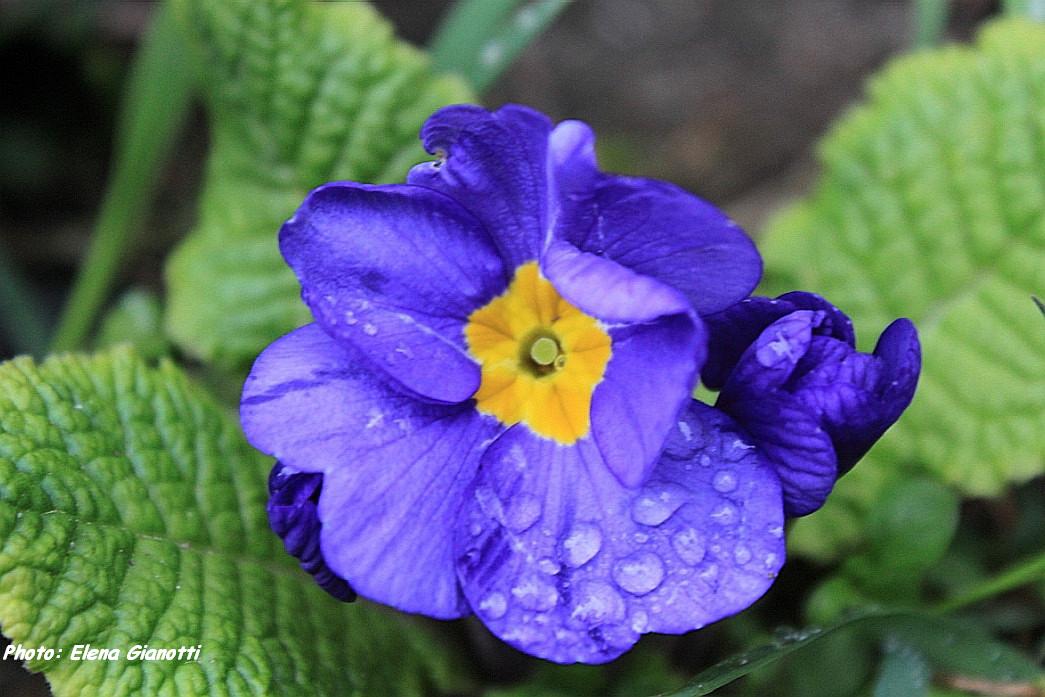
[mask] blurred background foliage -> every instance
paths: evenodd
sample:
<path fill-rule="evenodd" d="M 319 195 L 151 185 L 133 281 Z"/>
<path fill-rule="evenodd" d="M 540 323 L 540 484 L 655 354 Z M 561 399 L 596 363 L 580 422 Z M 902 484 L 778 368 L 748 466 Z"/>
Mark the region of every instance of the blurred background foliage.
<path fill-rule="evenodd" d="M 440 23 L 454 3 L 383 0 L 337 15 L 346 21 L 273 22 L 261 3 L 174 1 L 161 18 L 159 4 L 64 0 L 0 1 L 0 53 L 5 95 L 0 110 L 0 356 L 46 352 L 56 326 L 58 348 L 104 347 L 131 340 L 144 358 L 174 357 L 231 405 L 248 362 L 268 341 L 303 320 L 295 286 L 276 254 L 273 233 L 310 187 L 335 177 L 394 182 L 423 154 L 414 136 L 421 120 L 439 104 L 480 98 L 485 105 L 525 102 L 558 118 L 581 118 L 594 126 L 604 169 L 671 180 L 723 207 L 759 241 L 767 262 L 766 293 L 800 288 L 823 293 L 852 315 L 866 350 L 891 316 L 912 315 L 925 340 L 926 375 L 913 408 L 839 487 L 825 510 L 795 523 L 789 534 L 791 558 L 772 590 L 748 612 L 684 637 L 648 637 L 627 657 L 607 667 L 556 667 L 519 655 L 490 638 L 478 623 L 429 624 L 465 650 L 475 675 L 473 692 L 492 696 L 701 694 L 746 673 L 714 694 L 789 696 L 1043 695 L 1042 681 L 1019 671 L 1045 657 L 1045 323 L 1029 297 L 1045 293 L 1045 32 L 1028 20 L 997 20 L 1004 11 L 1040 17 L 1040 2 L 976 0 L 790 0 L 786 3 L 706 0 L 600 0 L 522 4 L 487 0 L 454 28 Z M 44 682 L 5 661 L 0 667 L 3 694 L 47 694 Z M 76 297 L 81 309 L 61 310 L 87 254 L 98 273 Z M 396 41 L 392 34 L 432 49 L 432 60 Z M 732 654 L 760 646 L 755 652 L 702 672 Z M 505 32 L 507 16 L 528 32 Z M 324 118 L 304 118 L 302 101 Z"/>

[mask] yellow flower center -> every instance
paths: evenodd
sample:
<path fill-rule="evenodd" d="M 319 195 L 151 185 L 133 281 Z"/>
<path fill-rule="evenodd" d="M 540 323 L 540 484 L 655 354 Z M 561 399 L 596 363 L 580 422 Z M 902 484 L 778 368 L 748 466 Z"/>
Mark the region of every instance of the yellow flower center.
<path fill-rule="evenodd" d="M 564 444 L 570 444 L 587 435 L 590 429 L 591 394 L 602 378 L 611 354 L 611 339 L 597 320 L 583 313 L 560 296 L 551 283 L 541 276 L 536 261 L 519 266 L 509 287 L 505 292 L 471 314 L 465 332 L 470 354 L 481 363 L 481 383 L 474 397 L 480 412 L 494 416 L 507 426 L 523 422 L 535 433 Z"/>

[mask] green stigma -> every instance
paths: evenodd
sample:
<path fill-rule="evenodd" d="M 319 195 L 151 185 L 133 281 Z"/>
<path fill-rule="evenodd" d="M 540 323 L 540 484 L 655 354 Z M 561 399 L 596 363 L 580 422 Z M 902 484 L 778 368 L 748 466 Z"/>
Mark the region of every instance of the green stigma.
<path fill-rule="evenodd" d="M 556 359 L 560 356 L 558 343 L 555 340 L 547 337 L 538 337 L 532 344 L 529 351 L 530 358 L 539 366 L 549 366 L 556 362 Z"/>

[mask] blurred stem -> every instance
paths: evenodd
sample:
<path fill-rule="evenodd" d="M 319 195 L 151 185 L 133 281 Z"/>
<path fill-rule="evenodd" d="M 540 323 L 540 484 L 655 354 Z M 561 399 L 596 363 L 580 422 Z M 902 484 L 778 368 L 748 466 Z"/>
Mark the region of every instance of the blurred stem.
<path fill-rule="evenodd" d="M 39 357 L 46 347 L 47 331 L 42 308 L 24 276 L 9 257 L 5 248 L 0 245 L 0 318 L 2 318 L 2 328 L 16 353 L 26 353 Z"/>
<path fill-rule="evenodd" d="M 938 604 L 933 608 L 934 613 L 945 614 L 960 609 L 1024 585 L 1045 580 L 1045 552 L 1018 563 L 990 579 L 955 597 Z"/>
<path fill-rule="evenodd" d="M 914 8 L 914 16 L 915 28 L 914 43 L 916 48 L 928 48 L 936 45 L 941 41 L 947 24 L 949 13 L 949 0 L 916 0 Z"/>
<path fill-rule="evenodd" d="M 482 92 L 498 78 L 514 61 L 518 56 L 558 15 L 569 4 L 569 0 L 532 0 L 524 4 L 517 0 L 459 0 L 437 31 L 431 46 L 434 65 L 439 70 L 458 72 L 464 76 L 478 92 Z"/>
<path fill-rule="evenodd" d="M 52 340 L 52 350 L 71 350 L 83 345 L 113 284 L 114 279 L 150 204 L 158 181 L 158 172 L 188 111 L 193 84 L 191 62 L 186 54 L 185 43 L 169 5 L 165 2 L 158 9 L 132 66 L 117 127 L 113 174 L 104 198 L 92 240 Z"/>
<path fill-rule="evenodd" d="M 1003 0 L 1002 5 L 1006 14 L 1023 15 L 1041 21 L 1045 21 L 1045 0 Z"/>

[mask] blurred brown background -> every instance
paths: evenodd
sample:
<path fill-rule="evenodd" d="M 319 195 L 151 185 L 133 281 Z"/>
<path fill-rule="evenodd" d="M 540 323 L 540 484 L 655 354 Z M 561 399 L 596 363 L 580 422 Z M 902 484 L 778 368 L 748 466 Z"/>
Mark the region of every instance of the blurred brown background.
<path fill-rule="evenodd" d="M 845 107 L 860 95 L 864 78 L 912 42 L 913 3 L 896 0 L 576 0 L 485 97 L 488 106 L 510 101 L 531 104 L 558 119 L 572 117 L 589 121 L 597 132 L 606 169 L 669 179 L 721 205 L 753 234 L 780 203 L 806 190 L 812 178 L 811 146 Z M 0 243 L 44 300 L 49 321 L 56 315 L 86 244 L 105 187 L 121 89 L 134 48 L 155 7 L 154 3 L 111 0 L 0 0 Z M 142 284 L 162 292 L 162 260 L 190 224 L 207 144 L 206 123 L 198 110 L 164 172 L 158 204 L 120 285 Z M 423 45 L 449 4 L 448 0 L 380 0 L 375 4 L 391 19 L 403 37 Z M 967 39 L 981 21 L 998 11 L 996 0 L 952 0 L 948 38 Z M 9 661 L 0 663 L 0 695 L 46 695 L 46 686 Z M 0 335 L 0 358 L 11 352 Z"/>

